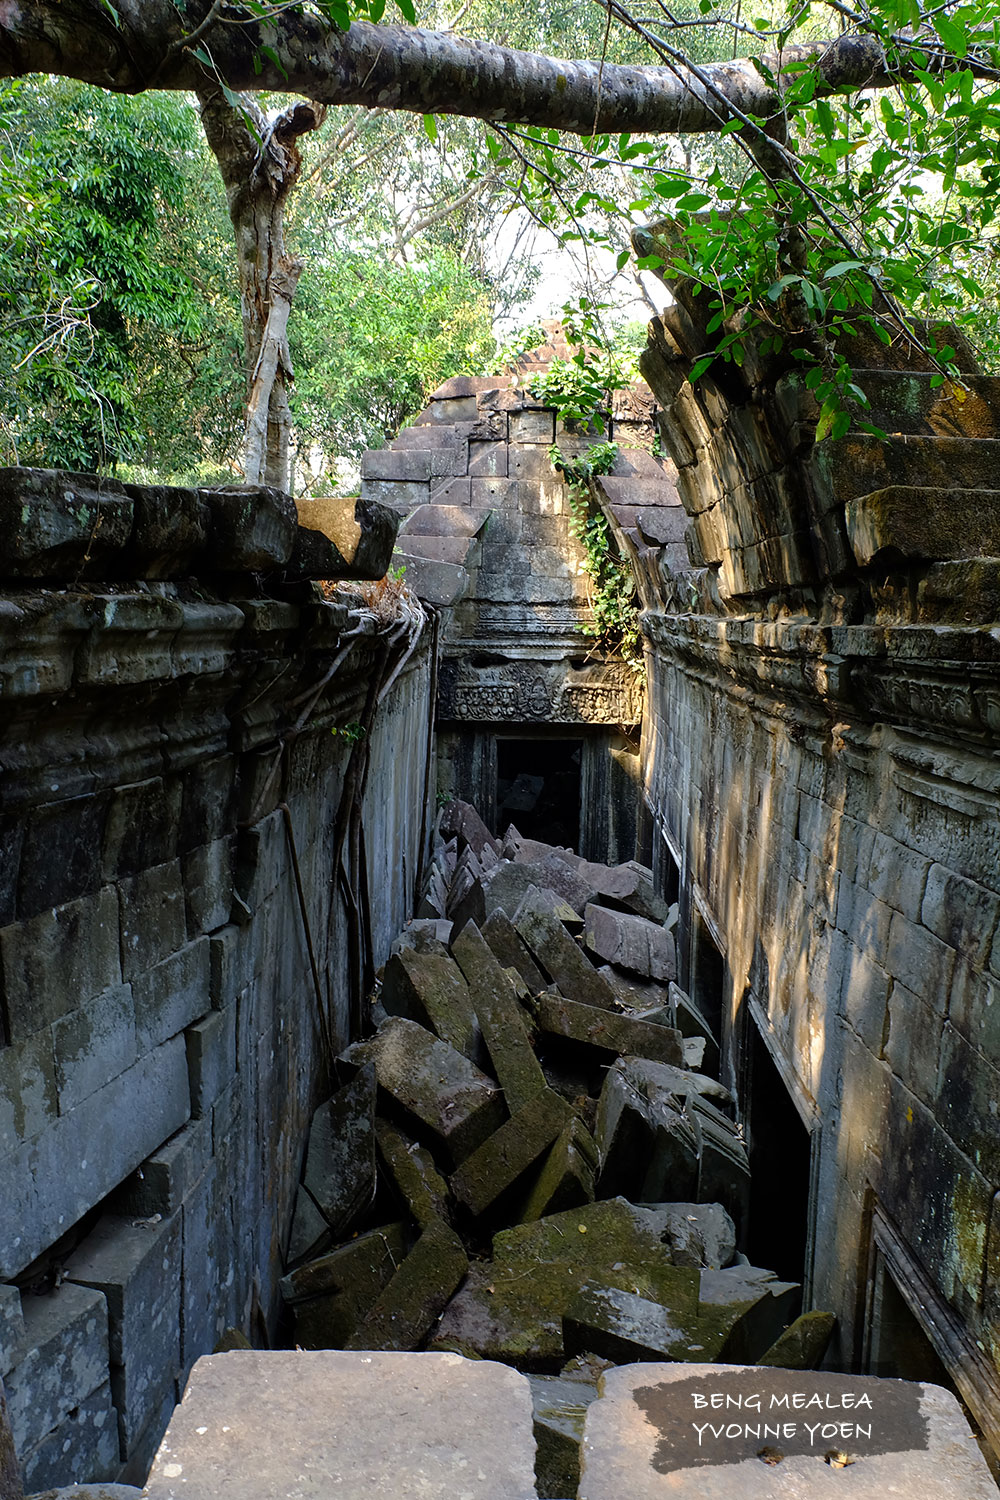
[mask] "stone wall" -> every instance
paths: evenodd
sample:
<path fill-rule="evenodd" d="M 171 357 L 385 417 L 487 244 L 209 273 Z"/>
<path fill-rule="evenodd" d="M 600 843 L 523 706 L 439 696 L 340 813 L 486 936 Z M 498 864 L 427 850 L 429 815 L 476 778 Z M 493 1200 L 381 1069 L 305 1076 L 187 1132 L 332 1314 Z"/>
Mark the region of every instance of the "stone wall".
<path fill-rule="evenodd" d="M 719 362 L 695 389 L 686 372 L 709 342 L 697 298 L 676 287 L 678 300 L 653 327 L 644 370 L 663 408 L 663 432 L 678 465 L 680 495 L 689 516 L 687 559 L 647 538 L 636 559 L 645 587 L 650 696 L 643 766 L 655 863 L 680 894 L 682 980 L 725 1018 L 728 1079 L 739 1087 L 753 1150 L 755 1052 L 808 1133 L 806 1269 L 813 1305 L 837 1311 L 840 1367 L 910 1374 L 935 1378 L 934 1360 L 961 1393 L 995 1449 L 1000 1448 L 1000 1031 L 1000 790 L 997 670 L 1000 663 L 1000 515 L 996 493 L 981 488 L 997 461 L 998 382 L 971 375 L 964 400 L 934 387 L 926 361 L 893 347 L 876 370 L 871 348 L 851 349 L 856 380 L 871 392 L 873 419 L 895 435 L 883 443 L 860 435 L 813 446 L 816 414 L 792 370 L 750 354 L 742 370 Z"/>
<path fill-rule="evenodd" d="M 0 1367 L 29 1492 L 80 1477 L 142 1480 L 191 1364 L 233 1326 L 260 1339 L 275 1329 L 278 1281 L 308 1123 L 323 1088 L 327 1055 L 357 1034 L 362 1019 L 356 969 L 383 963 L 391 940 L 411 913 L 426 832 L 431 666 L 430 633 L 414 613 L 381 623 L 358 595 L 293 579 L 294 509 L 287 544 L 259 557 L 253 574 L 220 549 L 202 581 L 79 582 L 79 561 L 22 561 L 8 544 L 0 632 L 3 792 L 0 939 Z M 372 892 L 370 952 L 357 952 L 364 905 L 359 885 L 346 894 L 334 877 L 333 858 L 343 795 L 367 761 L 361 878 Z M 25 502 L 25 475 L 5 475 L 0 488 Z M 364 732 L 379 681 L 389 689 Z M 112 486 L 110 502 L 122 509 L 130 498 Z"/>

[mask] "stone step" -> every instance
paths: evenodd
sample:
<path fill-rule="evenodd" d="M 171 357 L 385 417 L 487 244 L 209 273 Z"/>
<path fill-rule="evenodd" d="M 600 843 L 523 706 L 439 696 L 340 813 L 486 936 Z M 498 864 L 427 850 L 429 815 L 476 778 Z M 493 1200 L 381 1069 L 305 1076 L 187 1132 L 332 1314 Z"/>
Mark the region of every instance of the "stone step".
<path fill-rule="evenodd" d="M 890 486 L 913 486 L 932 489 L 994 491 L 1000 476 L 1000 439 L 905 435 L 884 440 L 853 432 L 839 442 L 819 444 L 813 461 L 821 486 L 834 503 L 845 503 Z"/>
<path fill-rule="evenodd" d="M 933 375 L 929 372 L 919 372 L 863 369 L 854 371 L 854 379 L 868 397 L 871 408 L 864 418 L 892 435 L 901 433 L 986 439 L 1000 438 L 1000 376 L 964 375 L 962 385 L 932 385 Z"/>
<path fill-rule="evenodd" d="M 944 561 L 958 559 L 1000 557 L 1000 489 L 970 489 L 896 484 L 862 495 L 845 506 L 846 529 L 858 563 L 864 566 L 877 562 L 897 566 L 901 560 Z M 985 445 L 1000 450 L 1000 442 Z"/>
<path fill-rule="evenodd" d="M 420 505 L 407 516 L 400 526 L 399 539 L 420 536 L 450 536 L 471 538 L 477 535 L 485 523 L 488 513 L 468 507 L 426 503 Z"/>

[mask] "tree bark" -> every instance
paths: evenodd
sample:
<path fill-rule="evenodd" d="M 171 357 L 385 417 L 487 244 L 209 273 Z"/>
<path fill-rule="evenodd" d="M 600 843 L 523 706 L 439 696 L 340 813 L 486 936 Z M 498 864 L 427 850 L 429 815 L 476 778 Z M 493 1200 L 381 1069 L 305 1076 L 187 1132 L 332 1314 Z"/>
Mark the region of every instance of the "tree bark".
<path fill-rule="evenodd" d="M 288 491 L 291 487 L 292 415 L 288 397 L 293 374 L 287 334 L 288 317 L 303 264 L 286 250 L 283 231 L 284 206 L 300 175 L 302 164 L 297 138 L 321 125 L 326 107 L 306 102 L 295 104 L 270 123 L 253 100 L 246 96 L 236 108 L 217 86 L 206 86 L 203 79 L 198 94 L 204 128 L 223 179 L 235 238 L 241 298 L 247 390 L 247 413 L 243 475 L 247 484 L 265 483 Z"/>
<path fill-rule="evenodd" d="M 345 33 L 315 17 L 288 9 L 263 22 L 236 23 L 237 5 L 227 5 L 223 21 L 214 20 L 197 42 L 211 57 L 216 76 L 232 90 L 293 92 L 323 103 L 468 116 L 488 121 L 519 122 L 583 135 L 594 131 L 660 133 L 719 131 L 732 117 L 727 106 L 765 120 L 780 112 L 780 99 L 749 60 L 707 64 L 696 78 L 684 68 L 618 66 L 590 61 L 566 61 L 438 32 L 357 22 Z M 209 76 L 184 39 L 210 8 L 205 1 L 184 29 L 174 0 L 110 0 L 118 25 L 98 0 L 2 0 L 0 7 L 0 77 L 39 71 L 72 77 L 131 94 L 149 87 L 198 90 Z M 849 35 L 785 48 L 780 59 L 763 59 L 777 73 L 815 57 L 820 72 L 819 94 L 888 86 L 900 80 L 875 37 Z"/>

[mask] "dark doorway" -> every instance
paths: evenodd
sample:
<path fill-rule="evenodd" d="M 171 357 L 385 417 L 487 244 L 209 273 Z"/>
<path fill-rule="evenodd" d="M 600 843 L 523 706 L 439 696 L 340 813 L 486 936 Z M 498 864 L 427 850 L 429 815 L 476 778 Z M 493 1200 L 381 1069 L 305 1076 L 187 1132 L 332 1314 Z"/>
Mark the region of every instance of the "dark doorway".
<path fill-rule="evenodd" d="M 872 1298 L 868 1373 L 880 1376 L 940 1385 L 954 1389 L 946 1368 L 898 1288 L 881 1255 L 877 1253 Z"/>
<path fill-rule="evenodd" d="M 552 844 L 576 848 L 579 840 L 582 740 L 497 738 L 496 832 L 502 835 L 511 822 L 523 836 Z"/>
<path fill-rule="evenodd" d="M 810 1135 L 755 1024 L 748 1025 L 750 1088 L 746 1118 L 751 1176 L 751 1187 L 746 1252 L 753 1264 L 773 1269 L 782 1280 L 803 1281 L 807 1247 L 810 1176 Z"/>
<path fill-rule="evenodd" d="M 691 996 L 716 1038 L 721 1051 L 723 1045 L 723 1010 L 725 979 L 725 962 L 705 922 L 696 913 L 694 920 L 691 973 Z M 678 868 L 667 850 L 664 861 L 666 877 Z M 669 895 L 670 885 L 664 884 L 664 899 L 669 901 L 678 897 Z"/>

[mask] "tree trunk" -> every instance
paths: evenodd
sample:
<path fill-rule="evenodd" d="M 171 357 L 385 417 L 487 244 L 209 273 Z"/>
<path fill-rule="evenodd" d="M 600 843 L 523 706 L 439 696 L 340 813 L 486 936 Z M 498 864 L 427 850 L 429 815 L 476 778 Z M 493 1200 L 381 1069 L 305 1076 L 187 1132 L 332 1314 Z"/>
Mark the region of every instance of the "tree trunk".
<path fill-rule="evenodd" d="M 731 109 L 765 120 L 780 112 L 781 100 L 750 59 L 705 64 L 695 74 L 685 68 L 627 66 L 555 59 L 444 33 L 356 22 L 345 32 L 293 6 L 278 10 L 264 21 L 237 22 L 238 5 L 229 5 L 201 31 L 196 21 L 211 14 L 206 0 L 184 26 L 176 0 L 4 0 L 0 7 L 0 77 L 38 71 L 73 77 L 129 94 L 151 87 L 198 91 L 210 76 L 194 53 L 209 53 L 216 76 L 231 89 L 289 91 L 329 104 L 347 104 L 531 124 L 586 135 L 595 131 L 649 133 L 720 131 L 733 117 Z M 816 94 L 893 86 L 911 65 L 890 66 L 877 37 L 850 35 L 785 47 L 780 58 L 761 59 L 774 73 L 791 72 L 815 58 L 819 71 Z M 926 64 L 932 67 L 955 66 L 931 36 Z M 959 66 L 982 71 L 972 53 Z M 186 33 L 198 29 L 197 47 L 186 46 Z"/>
<path fill-rule="evenodd" d="M 283 231 L 284 206 L 300 175 L 302 163 L 296 142 L 299 136 L 317 128 L 325 117 L 326 107 L 305 102 L 295 104 L 270 123 L 253 100 L 245 97 L 236 108 L 218 87 L 201 84 L 198 94 L 204 128 L 222 175 L 235 236 L 241 299 L 247 391 L 247 412 L 243 473 L 247 484 L 265 483 L 288 491 L 292 484 L 292 415 L 288 396 L 293 374 L 287 335 L 288 317 L 303 264 L 285 250 Z"/>
<path fill-rule="evenodd" d="M 16 1455 L 13 1436 L 8 1415 L 2 1379 L 0 1379 L 0 1500 L 23 1500 L 23 1490 Z"/>

